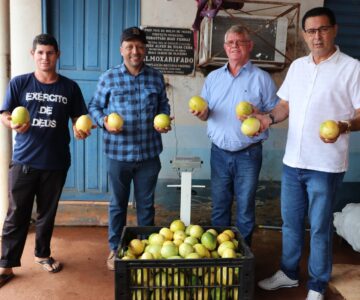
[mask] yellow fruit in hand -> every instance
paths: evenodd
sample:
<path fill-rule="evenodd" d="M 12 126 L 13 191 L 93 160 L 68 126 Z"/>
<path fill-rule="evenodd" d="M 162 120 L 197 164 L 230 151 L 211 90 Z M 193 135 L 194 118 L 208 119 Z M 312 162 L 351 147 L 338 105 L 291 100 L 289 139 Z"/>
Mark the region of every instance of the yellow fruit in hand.
<path fill-rule="evenodd" d="M 87 115 L 81 115 L 77 120 L 75 124 L 76 129 L 81 131 L 86 132 L 90 130 L 91 130 L 92 124 L 92 122 L 89 116 Z"/>
<path fill-rule="evenodd" d="M 28 110 L 25 107 L 21 106 L 17 106 L 12 112 L 11 116 L 11 120 L 12 124 L 17 125 L 22 125 L 30 121 L 30 117 Z"/>
<path fill-rule="evenodd" d="M 171 120 L 169 116 L 165 114 L 157 114 L 154 119 L 154 123 L 155 127 L 162 129 L 164 129 L 170 126 L 171 122 Z"/>
<path fill-rule="evenodd" d="M 190 99 L 188 104 L 190 109 L 194 111 L 201 112 L 207 108 L 207 103 L 202 97 L 198 96 L 194 96 L 191 98 Z"/>
<path fill-rule="evenodd" d="M 339 127 L 336 121 L 330 120 L 328 120 L 321 123 L 320 128 L 320 135 L 322 138 L 331 140 L 336 138 L 339 134 Z"/>
<path fill-rule="evenodd" d="M 253 113 L 253 109 L 251 103 L 250 103 L 246 101 L 242 101 L 238 103 L 236 107 L 236 115 L 240 117 L 248 116 Z"/>
<path fill-rule="evenodd" d="M 250 117 L 248 118 L 242 122 L 241 129 L 242 133 L 247 136 L 251 137 L 255 135 L 260 129 L 260 122 L 257 118 L 253 117 Z"/>
<path fill-rule="evenodd" d="M 124 121 L 122 117 L 118 114 L 114 112 L 110 114 L 109 114 L 107 119 L 107 123 L 110 128 L 116 130 L 118 130 L 122 128 Z"/>

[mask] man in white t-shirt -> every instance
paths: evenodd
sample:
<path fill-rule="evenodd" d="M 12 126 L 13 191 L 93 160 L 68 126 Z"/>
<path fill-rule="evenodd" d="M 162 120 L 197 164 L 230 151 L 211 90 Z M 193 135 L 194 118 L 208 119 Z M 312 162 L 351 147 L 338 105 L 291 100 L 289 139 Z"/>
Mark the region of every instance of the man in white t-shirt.
<path fill-rule="evenodd" d="M 263 131 L 273 124 L 289 118 L 289 125 L 281 185 L 281 210 L 283 222 L 282 231 L 283 245 L 280 270 L 271 277 L 258 282 L 260 287 L 266 290 L 275 290 L 281 288 L 299 286 L 299 264 L 304 243 L 304 224 L 307 215 L 311 227 L 310 236 L 310 254 L 308 264 L 309 279 L 307 300 L 324 299 L 324 294 L 331 275 L 332 260 L 333 209 L 336 192 L 343 179 L 348 163 L 349 132 L 360 130 L 360 62 L 341 52 L 334 42 L 338 29 L 333 11 L 324 7 L 318 7 L 310 10 L 305 14 L 302 20 L 303 36 L 311 52 L 308 56 L 297 59 L 291 65 L 284 82 L 278 92 L 281 101 L 269 114 L 257 115 L 262 124 Z M 319 132 L 320 124 L 326 120 L 336 120 L 340 133 L 333 139 L 320 138 Z"/>

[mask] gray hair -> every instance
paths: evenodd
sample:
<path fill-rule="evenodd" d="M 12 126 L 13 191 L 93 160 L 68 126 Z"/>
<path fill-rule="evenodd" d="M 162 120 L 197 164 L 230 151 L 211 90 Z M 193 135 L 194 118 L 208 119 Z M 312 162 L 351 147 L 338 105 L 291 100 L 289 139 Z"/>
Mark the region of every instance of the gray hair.
<path fill-rule="evenodd" d="M 224 43 L 225 41 L 226 43 L 228 34 L 233 33 L 241 34 L 246 36 L 246 38 L 250 40 L 251 39 L 249 30 L 245 27 L 241 25 L 232 25 L 226 32 L 224 38 Z"/>

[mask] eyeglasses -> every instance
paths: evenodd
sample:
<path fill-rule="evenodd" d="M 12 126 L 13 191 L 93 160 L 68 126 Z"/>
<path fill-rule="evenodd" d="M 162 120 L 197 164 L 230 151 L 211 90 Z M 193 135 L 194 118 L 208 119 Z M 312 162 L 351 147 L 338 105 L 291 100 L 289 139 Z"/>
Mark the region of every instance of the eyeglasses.
<path fill-rule="evenodd" d="M 248 45 L 247 44 L 251 41 L 247 40 L 237 40 L 233 41 L 229 41 L 224 43 L 229 47 L 236 47 Z"/>
<path fill-rule="evenodd" d="M 328 33 L 333 26 L 334 25 L 325 25 L 327 26 L 322 26 L 316 29 L 315 28 L 311 28 L 306 30 L 304 30 L 306 34 L 310 35 L 308 36 L 312 36 L 316 35 L 316 32 L 319 32 L 320 35 L 324 35 Z"/>
<path fill-rule="evenodd" d="M 144 51 L 146 47 L 145 46 L 129 45 L 124 47 L 123 47 L 126 51 L 130 52 L 134 49 L 136 49 L 140 51 Z"/>

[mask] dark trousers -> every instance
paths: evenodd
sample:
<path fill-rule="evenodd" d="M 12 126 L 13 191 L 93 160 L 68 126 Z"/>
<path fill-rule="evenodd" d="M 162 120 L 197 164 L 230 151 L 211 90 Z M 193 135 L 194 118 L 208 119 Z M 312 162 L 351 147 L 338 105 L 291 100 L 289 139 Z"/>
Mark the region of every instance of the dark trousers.
<path fill-rule="evenodd" d="M 47 257 L 51 255 L 50 244 L 53 231 L 58 202 L 65 182 L 68 169 L 60 170 L 43 170 L 35 169 L 24 165 L 14 164 L 10 166 L 9 175 L 9 207 L 3 228 L 2 237 L 0 267 L 9 268 L 19 266 L 30 224 L 34 200 L 36 200 L 37 208 L 37 216 L 35 225 L 36 229 L 35 254 L 36 257 Z"/>

